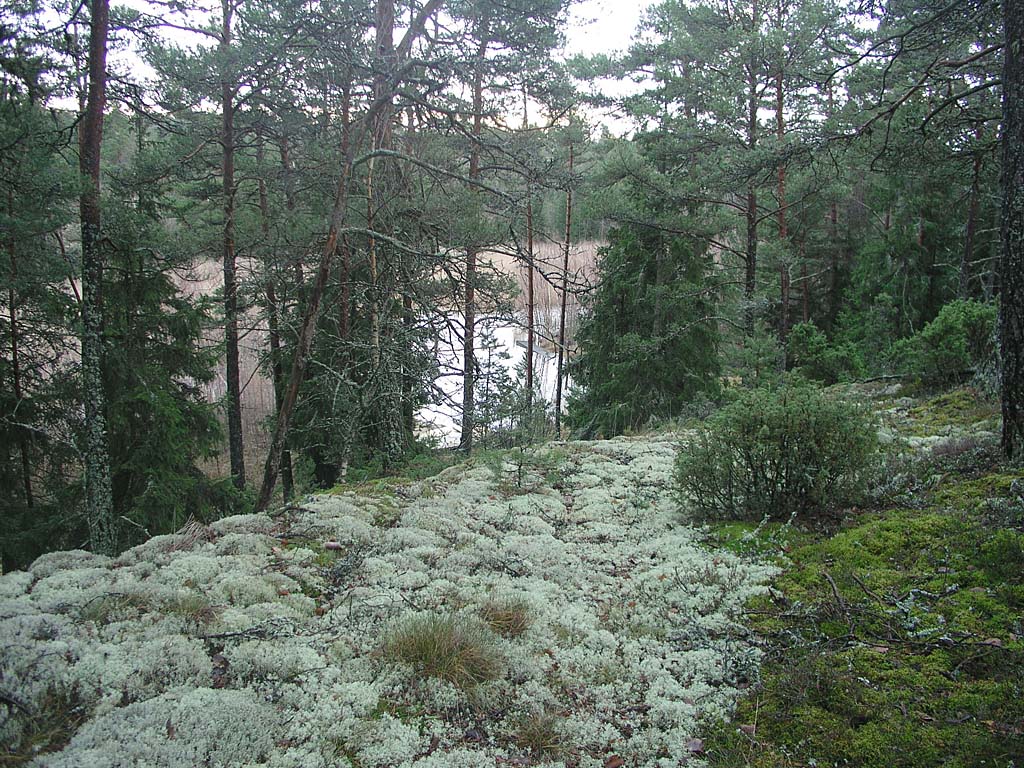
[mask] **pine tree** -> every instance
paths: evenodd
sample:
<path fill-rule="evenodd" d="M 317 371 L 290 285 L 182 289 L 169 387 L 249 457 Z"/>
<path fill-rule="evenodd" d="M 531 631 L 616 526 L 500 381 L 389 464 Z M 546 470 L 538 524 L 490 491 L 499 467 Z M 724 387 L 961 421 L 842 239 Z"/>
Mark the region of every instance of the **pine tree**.
<path fill-rule="evenodd" d="M 91 0 L 88 69 L 88 92 L 79 127 L 79 168 L 82 178 L 80 210 L 82 261 L 82 331 L 81 348 L 86 438 L 84 455 L 85 469 L 86 513 L 90 529 L 90 543 L 94 551 L 105 554 L 114 554 L 117 544 L 112 492 L 105 391 L 102 385 L 104 362 L 102 282 L 104 269 L 102 218 L 100 202 L 101 170 L 100 156 L 106 99 L 106 66 L 109 13 L 109 0 Z"/>
<path fill-rule="evenodd" d="M 610 244 L 601 251 L 600 282 L 585 306 L 585 312 L 577 336 L 580 351 L 570 370 L 577 388 L 570 394 L 570 423 L 585 435 L 614 435 L 643 426 L 651 421 L 679 416 L 687 403 L 700 395 L 714 395 L 717 388 L 718 362 L 714 291 L 708 289 L 709 258 L 691 238 L 674 235 L 658 227 L 641 223 L 618 226 L 610 234 Z"/>

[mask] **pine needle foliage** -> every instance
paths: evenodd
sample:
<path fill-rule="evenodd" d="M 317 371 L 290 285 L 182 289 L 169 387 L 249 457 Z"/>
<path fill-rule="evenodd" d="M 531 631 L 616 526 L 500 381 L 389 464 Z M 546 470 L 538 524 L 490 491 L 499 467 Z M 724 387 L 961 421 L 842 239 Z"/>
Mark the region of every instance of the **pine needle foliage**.
<path fill-rule="evenodd" d="M 619 434 L 657 420 L 677 417 L 698 394 L 715 394 L 718 384 L 717 327 L 713 320 L 714 294 L 704 281 L 709 260 L 689 239 L 667 234 L 661 229 L 630 224 L 618 227 L 610 234 L 610 244 L 601 250 L 600 281 L 587 303 L 578 336 L 579 352 L 570 369 L 576 388 L 570 398 L 570 423 L 586 436 Z"/>

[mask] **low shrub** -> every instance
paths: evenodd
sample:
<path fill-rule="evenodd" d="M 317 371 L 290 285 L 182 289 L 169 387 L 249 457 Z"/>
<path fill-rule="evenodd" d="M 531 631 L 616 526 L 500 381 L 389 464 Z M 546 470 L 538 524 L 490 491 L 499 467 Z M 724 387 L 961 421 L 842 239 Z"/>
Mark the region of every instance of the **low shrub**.
<path fill-rule="evenodd" d="M 496 646 L 494 634 L 482 623 L 470 617 L 441 614 L 417 614 L 399 623 L 392 631 L 385 644 L 385 657 L 410 664 L 424 675 L 445 680 L 463 689 L 497 678 L 504 670 L 504 661 Z"/>
<path fill-rule="evenodd" d="M 737 400 L 710 417 L 692 441 L 683 446 L 677 461 L 677 479 L 685 500 L 709 517 L 734 519 L 755 518 L 787 519 L 793 515 L 855 502 L 862 496 L 877 458 L 877 433 L 866 411 L 857 405 L 830 397 L 806 381 L 790 377 L 777 387 L 743 391 Z"/>
<path fill-rule="evenodd" d="M 965 380 L 972 375 L 987 376 L 995 357 L 995 327 L 997 311 L 995 305 L 966 300 L 958 300 L 945 305 L 934 320 L 926 325 L 920 332 L 895 344 L 892 353 L 895 368 L 904 373 L 919 376 L 927 385 L 942 386 Z"/>

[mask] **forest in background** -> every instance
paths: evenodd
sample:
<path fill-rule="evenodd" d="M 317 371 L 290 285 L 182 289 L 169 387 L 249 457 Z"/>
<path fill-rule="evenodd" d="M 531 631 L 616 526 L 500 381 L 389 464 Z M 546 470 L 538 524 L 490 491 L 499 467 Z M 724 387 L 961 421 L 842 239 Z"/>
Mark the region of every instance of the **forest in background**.
<path fill-rule="evenodd" d="M 413 416 L 437 395 L 437 340 L 455 337 L 461 357 L 461 449 L 514 445 L 568 433 L 606 436 L 708 411 L 789 369 L 822 384 L 900 375 L 933 387 L 970 379 L 1003 401 L 1003 450 L 1019 449 L 1024 421 L 1021 230 L 1020 2 L 663 2 L 653 5 L 628 52 L 582 60 L 559 57 L 569 4 L 562 0 L 276 3 L 225 0 L 216 8 L 175 1 L 129 8 L 91 3 L 18 2 L 0 11 L 0 213 L 3 235 L 0 349 L 4 569 L 23 565 L 45 550 L 81 547 L 113 552 L 153 535 L 331 485 L 353 468 L 384 474 L 424 458 Z M 268 452 L 255 466 L 243 442 L 239 340 L 253 327 L 266 340 L 259 364 L 275 390 Z M 563 307 L 577 295 L 585 307 L 570 357 L 564 310 L 546 334 L 574 388 L 547 402 L 537 394 L 531 365 L 541 287 Z M 502 314 L 525 328 L 528 349 L 518 381 L 484 371 L 477 318 Z M 539 252 L 605 237 L 594 287 L 586 290 L 573 270 L 539 263 Z M 526 269 L 526 294 L 516 312 L 513 281 L 482 255 L 496 251 Z M 620 139 L 587 121 L 607 109 L 636 127 Z M 213 260 L 220 266 L 215 294 L 189 288 Z M 614 99 L 600 91 L 609 78 L 635 82 L 633 95 Z M 226 448 L 231 473 L 217 478 L 200 469 Z M 202 386 L 222 374 L 224 401 L 208 403 Z"/>

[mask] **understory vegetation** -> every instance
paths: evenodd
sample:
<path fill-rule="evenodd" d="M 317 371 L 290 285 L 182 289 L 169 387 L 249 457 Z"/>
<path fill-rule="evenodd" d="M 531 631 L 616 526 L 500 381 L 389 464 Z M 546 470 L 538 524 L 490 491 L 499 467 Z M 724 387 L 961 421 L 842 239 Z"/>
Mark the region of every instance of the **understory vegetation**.
<path fill-rule="evenodd" d="M 1011 768 L 1024 752 L 1024 469 L 1001 458 L 996 437 L 997 412 L 978 390 L 963 388 L 925 397 L 902 397 L 903 386 L 885 383 L 818 390 L 803 380 L 791 380 L 746 393 L 705 421 L 628 438 L 483 453 L 470 462 L 415 469 L 416 479 L 354 480 L 267 517 L 248 515 L 188 526 L 110 559 L 80 551 L 45 555 L 24 571 L 1 577 L 4 703 L 2 764 L 47 767 L 138 765 L 231 764 L 244 752 L 252 765 L 272 767 L 468 768 L 495 763 L 593 768 L 687 764 L 740 768 L 985 766 Z M 717 505 L 688 494 L 686 450 L 729 428 L 749 442 L 715 456 L 780 450 L 773 414 L 788 414 L 806 449 L 843 424 L 854 430 L 875 465 L 854 506 L 823 497 L 773 516 L 771 504 Z M 814 477 L 815 451 L 785 454 L 793 477 Z M 737 403 L 766 402 L 759 424 L 748 410 Z"/>
<path fill-rule="evenodd" d="M 3 764 L 44 768 L 211 765 L 249 765 L 270 768 L 471 768 L 496 764 L 568 766 L 699 764 L 702 730 L 731 712 L 734 700 L 756 680 L 761 653 L 741 619 L 744 604 L 764 591 L 775 566 L 724 550 L 707 550 L 698 528 L 681 523 L 673 478 L 677 433 L 493 452 L 416 480 L 346 483 L 269 515 L 234 516 L 155 538 L 114 558 L 79 551 L 46 554 L 22 571 L 0 576 L 1 738 Z"/>
<path fill-rule="evenodd" d="M 793 377 L 778 384 L 741 392 L 736 399 L 709 418 L 681 448 L 677 464 L 678 480 L 685 502 L 711 517 L 790 519 L 801 513 L 815 513 L 860 502 L 870 482 L 875 479 L 877 437 L 871 414 L 863 407 L 823 393 L 818 388 Z"/>
<path fill-rule="evenodd" d="M 781 569 L 768 594 L 748 604 L 747 621 L 762 636 L 765 655 L 759 685 L 741 701 L 733 718 L 707 735 L 708 764 L 724 768 L 851 765 L 872 768 L 936 766 L 1019 766 L 1024 747 L 1024 469 L 1002 459 L 992 427 L 992 407 L 973 390 L 960 390 L 918 404 L 898 403 L 882 411 L 898 439 L 887 447 L 886 480 L 874 486 L 875 497 L 866 507 L 807 517 L 795 524 L 730 522 L 711 524 L 712 540 L 727 548 L 777 560 Z"/>

